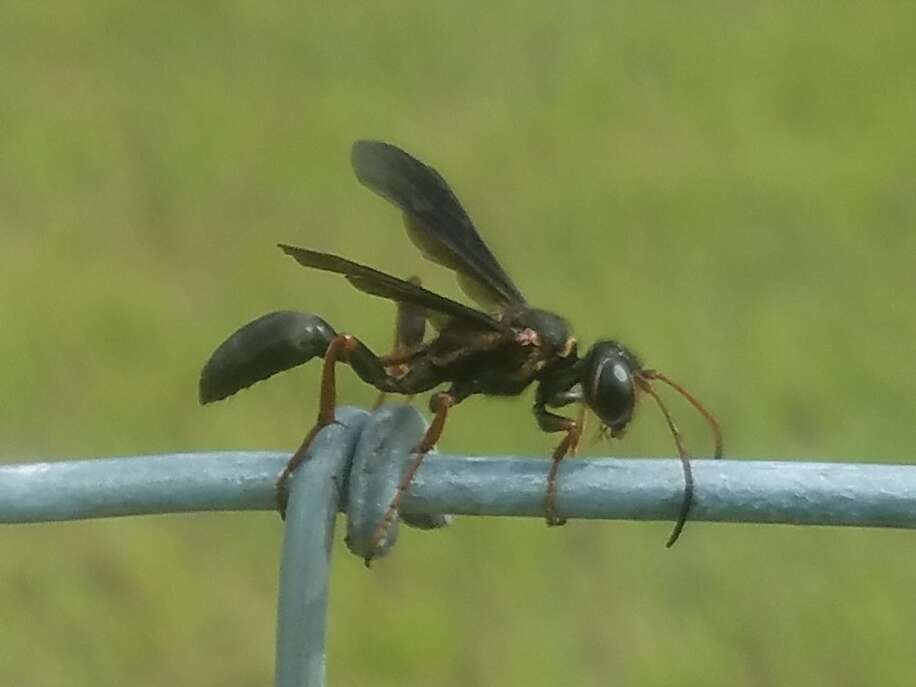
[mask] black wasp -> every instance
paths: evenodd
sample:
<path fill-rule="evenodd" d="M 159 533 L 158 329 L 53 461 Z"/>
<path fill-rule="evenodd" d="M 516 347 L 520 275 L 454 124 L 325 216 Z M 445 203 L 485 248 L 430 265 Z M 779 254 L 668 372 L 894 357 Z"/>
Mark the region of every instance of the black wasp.
<path fill-rule="evenodd" d="M 546 481 L 545 514 L 549 526 L 564 523 L 555 508 L 557 472 L 561 459 L 575 452 L 582 432 L 584 411 L 575 420 L 549 411 L 578 402 L 593 411 L 610 437 L 622 437 L 642 394 L 649 394 L 660 407 L 676 444 L 683 465 L 685 492 L 678 520 L 667 545 L 675 543 L 686 521 L 692 500 L 693 482 L 687 449 L 669 411 L 651 384 L 660 380 L 682 394 L 707 420 L 715 437 L 716 457 L 721 456 L 721 432 L 715 419 L 687 390 L 656 370 L 645 368 L 634 353 L 616 340 L 598 341 L 582 356 L 564 318 L 530 306 L 483 241 L 461 203 L 440 174 L 394 145 L 375 141 L 357 141 L 352 148 L 351 162 L 360 183 L 401 208 L 409 237 L 426 258 L 455 271 L 463 291 L 484 308 L 480 311 L 420 287 L 418 279 L 404 280 L 337 256 L 281 244 L 280 249 L 304 266 L 341 274 L 357 289 L 398 303 L 395 345 L 390 355 L 378 356 L 354 335 L 338 333 L 318 315 L 287 311 L 266 314 L 237 330 L 217 349 L 202 370 L 199 397 L 203 404 L 222 399 L 263 379 L 323 355 L 324 363 L 318 421 L 282 474 L 278 486 L 282 511 L 286 478 L 303 459 L 313 436 L 334 419 L 336 362 L 347 362 L 363 380 L 384 393 L 413 395 L 448 383 L 448 388 L 432 395 L 429 406 L 435 417 L 417 449 L 415 458 L 372 541 L 380 543 L 423 457 L 438 441 L 450 409 L 472 395 L 514 396 L 537 381 L 533 411 L 542 431 L 566 433 L 556 449 Z M 427 320 L 436 328 L 436 336 L 425 340 Z"/>

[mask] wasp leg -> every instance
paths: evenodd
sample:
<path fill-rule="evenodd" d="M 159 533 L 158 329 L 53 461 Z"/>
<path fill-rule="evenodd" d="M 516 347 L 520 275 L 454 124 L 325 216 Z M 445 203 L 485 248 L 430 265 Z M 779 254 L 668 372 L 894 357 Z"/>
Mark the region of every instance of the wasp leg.
<path fill-rule="evenodd" d="M 436 393 L 431 397 L 429 405 L 430 409 L 434 414 L 433 420 L 420 442 L 414 450 L 415 455 L 414 459 L 403 476 L 393 497 L 382 519 L 376 527 L 371 537 L 369 549 L 370 553 L 366 556 L 365 563 L 367 567 L 371 564 L 373 553 L 382 541 L 395 519 L 401 502 L 426 456 L 438 442 L 442 434 L 449 411 L 453 407 L 470 395 L 470 390 L 452 386 L 448 391 Z"/>
<path fill-rule="evenodd" d="M 394 346 L 391 353 L 382 357 L 383 363 L 390 373 L 397 376 L 403 374 L 405 370 L 404 365 L 422 346 L 426 331 L 426 325 L 427 319 L 425 310 L 410 303 L 398 302 L 395 326 Z M 373 406 L 373 410 L 378 408 L 385 402 L 387 394 L 381 391 Z M 418 286 L 422 283 L 418 277 L 412 276 L 407 281 L 414 285 Z M 413 396 L 409 396 L 407 402 L 411 401 Z"/>
<path fill-rule="evenodd" d="M 413 389 L 425 390 L 439 383 L 440 379 L 429 366 L 418 365 L 403 377 L 395 377 L 388 373 L 382 359 L 355 337 L 349 334 L 333 334 L 329 326 L 320 334 L 326 342 L 323 353 L 324 358 L 318 415 L 315 424 L 306 436 L 299 448 L 293 455 L 277 481 L 277 497 L 278 509 L 283 515 L 288 497 L 286 484 L 291 474 L 305 459 L 310 444 L 321 429 L 335 422 L 336 396 L 336 363 L 341 362 L 348 363 L 362 380 L 382 391 L 401 393 L 413 393 Z"/>
<path fill-rule="evenodd" d="M 335 421 L 336 395 L 336 362 L 346 362 L 360 378 L 381 391 L 409 395 L 428 390 L 443 382 L 442 371 L 427 358 L 419 358 L 411 362 L 403 376 L 392 376 L 385 367 L 385 359 L 378 356 L 357 338 L 347 334 L 337 334 L 329 342 L 324 352 L 321 391 L 318 415 L 315 424 L 292 457 L 278 479 L 277 486 L 278 511 L 283 515 L 288 497 L 286 483 L 292 473 L 306 457 L 309 445 L 321 429 Z"/>
<path fill-rule="evenodd" d="M 288 500 L 287 481 L 294 470 L 305 460 L 308 449 L 317 434 L 325 427 L 335 422 L 336 396 L 336 365 L 338 361 L 347 362 L 351 353 L 358 347 L 358 341 L 350 334 L 339 334 L 331 340 L 324 353 L 324 358 L 318 415 L 315 423 L 302 442 L 300 446 L 290 459 L 277 480 L 277 503 L 281 516 L 285 516 L 286 505 Z"/>
<path fill-rule="evenodd" d="M 556 509 L 557 476 L 560 463 L 567 455 L 574 455 L 581 437 L 583 420 L 578 421 L 549 412 L 543 405 L 535 405 L 535 414 L 539 427 L 546 432 L 566 432 L 566 436 L 562 440 L 553 453 L 551 466 L 547 478 L 547 486 L 545 498 L 545 519 L 548 526 L 557 526 L 565 524 L 566 520 L 560 517 Z"/>

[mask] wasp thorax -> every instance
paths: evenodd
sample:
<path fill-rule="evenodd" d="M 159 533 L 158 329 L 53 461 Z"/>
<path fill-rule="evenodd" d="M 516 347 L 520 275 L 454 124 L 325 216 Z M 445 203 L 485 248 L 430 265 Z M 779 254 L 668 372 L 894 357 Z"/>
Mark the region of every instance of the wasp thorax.
<path fill-rule="evenodd" d="M 631 419 L 635 407 L 636 395 L 634 376 L 640 368 L 639 362 L 634 355 L 617 342 L 611 341 L 600 341 L 593 345 L 586 355 L 581 381 L 584 397 L 587 404 L 612 431 L 621 431 Z"/>
<path fill-rule="evenodd" d="M 524 339 L 521 343 L 528 341 L 536 341 L 536 344 L 552 354 L 557 354 L 565 349 L 568 345 L 569 333 L 568 325 L 565 319 L 550 312 L 524 306 L 515 306 L 508 309 L 503 316 L 503 321 L 512 327 L 520 330 Z"/>

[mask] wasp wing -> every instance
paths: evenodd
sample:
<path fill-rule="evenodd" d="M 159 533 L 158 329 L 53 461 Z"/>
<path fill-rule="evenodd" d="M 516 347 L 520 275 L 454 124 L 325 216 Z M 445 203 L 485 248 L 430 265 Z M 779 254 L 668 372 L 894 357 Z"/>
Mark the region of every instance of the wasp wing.
<path fill-rule="evenodd" d="M 395 146 L 383 142 L 362 140 L 354 144 L 351 153 L 351 163 L 359 181 L 369 189 L 397 205 L 404 213 L 408 234 L 426 258 L 457 272 L 460 285 L 467 294 L 485 307 L 505 308 L 508 304 L 525 304 L 525 299 L 481 238 L 464 208 L 443 177 L 436 171 Z"/>
<path fill-rule="evenodd" d="M 278 244 L 281 249 L 303 266 L 341 274 L 358 289 L 368 294 L 421 307 L 428 311 L 476 325 L 482 328 L 499 332 L 506 332 L 506 326 L 487 314 L 441 296 L 420 286 L 338 256 L 282 244 Z"/>

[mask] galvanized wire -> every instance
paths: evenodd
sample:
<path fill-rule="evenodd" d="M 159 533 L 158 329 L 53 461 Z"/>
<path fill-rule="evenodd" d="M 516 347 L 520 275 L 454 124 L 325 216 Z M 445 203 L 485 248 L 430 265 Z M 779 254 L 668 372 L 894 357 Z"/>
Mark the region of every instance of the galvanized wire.
<path fill-rule="evenodd" d="M 0 465 L 0 523 L 42 522 L 143 514 L 231 510 L 275 510 L 275 481 L 290 454 L 277 452 L 212 452 L 24 464 Z M 690 520 L 718 522 L 916 528 L 916 465 L 750 460 L 693 460 L 696 488 Z M 542 517 L 547 458 L 434 455 L 423 464 L 402 506 L 405 513 Z M 682 498 L 683 478 L 677 458 L 590 458 L 566 460 L 560 469 L 558 509 L 565 517 L 596 519 L 673 520 Z"/>
<path fill-rule="evenodd" d="M 347 543 L 355 554 L 365 557 L 374 525 L 387 505 L 426 425 L 413 408 L 392 406 L 369 414 L 359 410 L 341 409 L 338 423 L 321 433 L 291 481 L 280 577 L 276 685 L 283 687 L 319 687 L 324 684 L 324 650 L 330 557 L 336 511 L 348 513 Z M 0 523 L 40 522 L 143 514 L 222 510 L 275 510 L 277 477 L 290 457 L 288 453 L 247 452 L 213 452 L 0 465 Z M 750 460 L 697 460 L 693 462 L 695 488 L 690 520 L 728 522 L 916 528 L 916 465 Z M 402 505 L 404 523 L 431 529 L 448 523 L 443 514 L 543 517 L 548 458 L 433 455 L 422 465 Z M 559 471 L 557 509 L 564 518 L 674 520 L 683 498 L 683 477 L 679 459 L 594 458 L 566 460 Z M 395 526 L 380 555 L 396 541 Z"/>
<path fill-rule="evenodd" d="M 281 564 L 278 605 L 275 684 L 279 687 L 318 687 L 325 682 L 325 646 L 330 568 L 335 520 L 344 492 L 351 457 L 368 415 L 359 411 L 346 410 L 339 414 L 341 424 L 330 427 L 316 438 L 311 447 L 309 457 L 290 478 Z"/>

